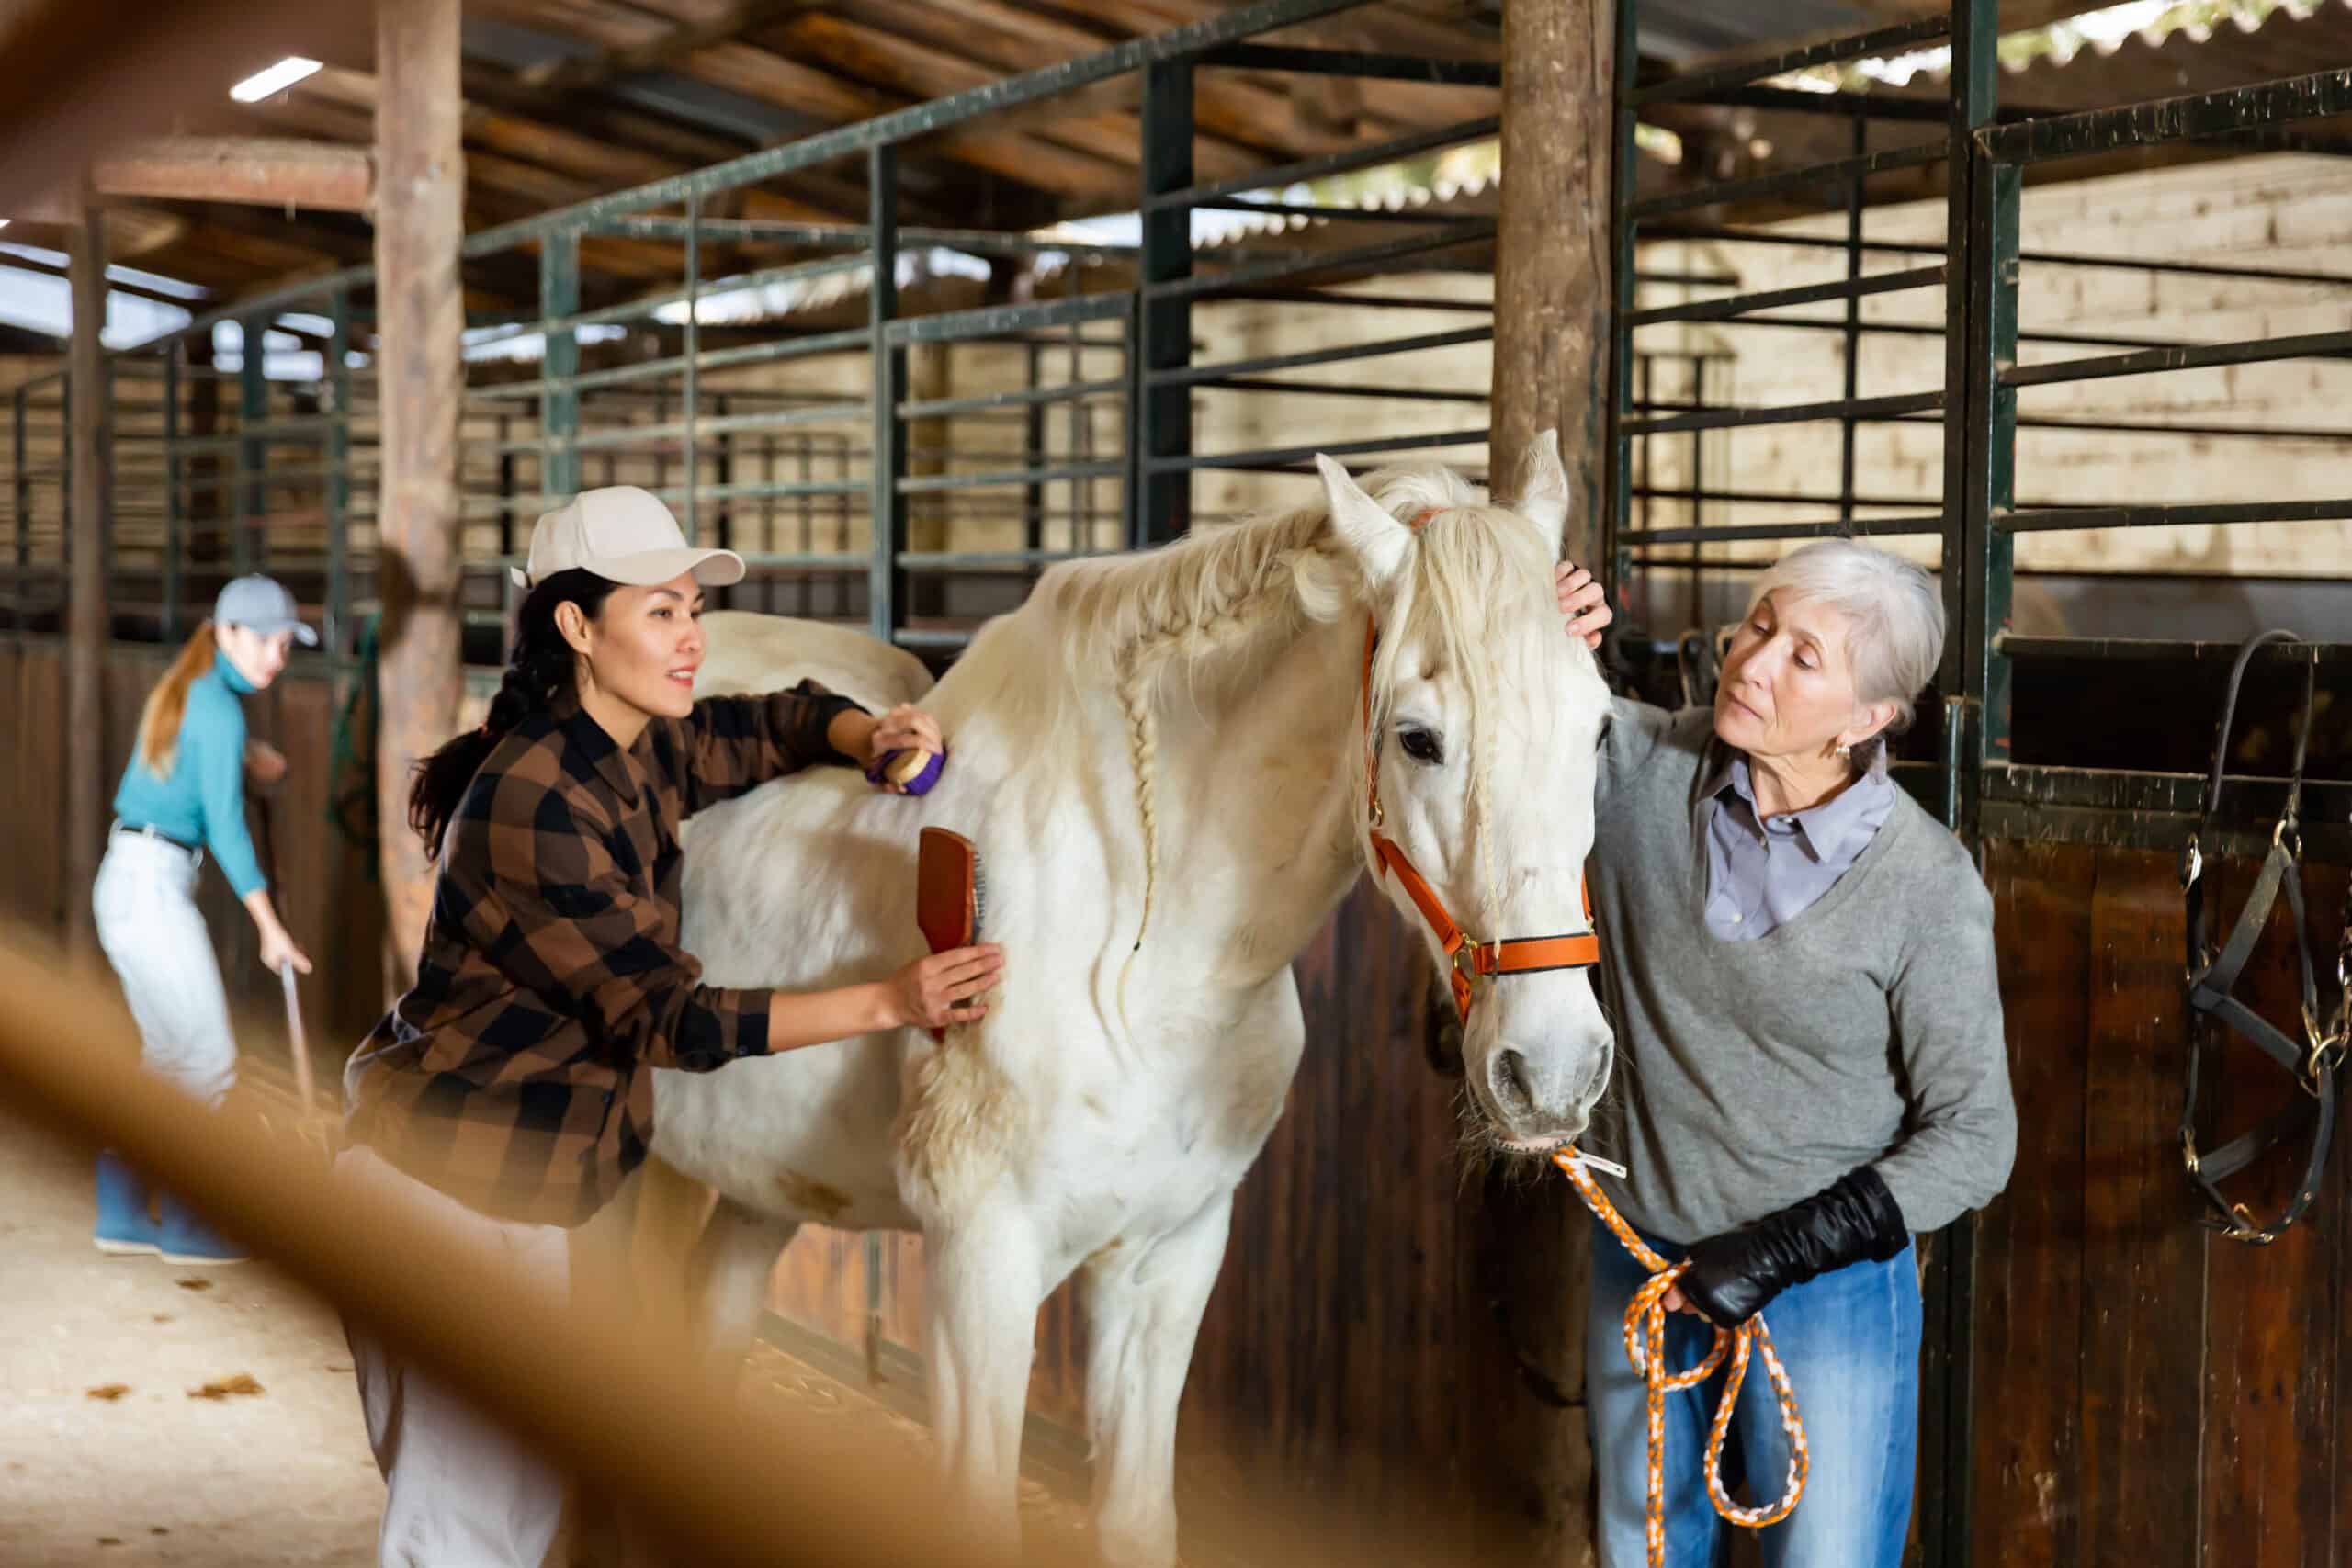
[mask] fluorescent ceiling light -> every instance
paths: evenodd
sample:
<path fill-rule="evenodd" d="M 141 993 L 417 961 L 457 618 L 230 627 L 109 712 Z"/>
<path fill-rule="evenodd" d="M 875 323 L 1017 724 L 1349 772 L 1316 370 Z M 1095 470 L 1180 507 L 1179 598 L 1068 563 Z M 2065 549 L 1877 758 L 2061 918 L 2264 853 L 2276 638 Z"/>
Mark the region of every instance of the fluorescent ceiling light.
<path fill-rule="evenodd" d="M 322 68 L 319 61 L 300 57 L 288 57 L 235 85 L 231 90 L 232 98 L 242 103 L 254 103 L 277 94 L 316 73 Z"/>
<path fill-rule="evenodd" d="M 0 219 L 0 229 L 6 229 L 11 220 L 5 219 Z"/>

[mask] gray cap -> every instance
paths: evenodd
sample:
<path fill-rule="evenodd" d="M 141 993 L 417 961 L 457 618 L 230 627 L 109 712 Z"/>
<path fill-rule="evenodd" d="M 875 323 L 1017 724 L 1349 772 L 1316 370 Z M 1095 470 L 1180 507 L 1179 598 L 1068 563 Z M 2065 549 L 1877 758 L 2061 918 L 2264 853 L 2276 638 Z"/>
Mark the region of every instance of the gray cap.
<path fill-rule="evenodd" d="M 233 579 L 222 588 L 216 601 L 212 619 L 216 625 L 241 625 L 265 636 L 290 630 L 303 647 L 317 648 L 321 639 L 315 630 L 300 622 L 298 605 L 288 589 L 272 578 L 257 573 Z"/>

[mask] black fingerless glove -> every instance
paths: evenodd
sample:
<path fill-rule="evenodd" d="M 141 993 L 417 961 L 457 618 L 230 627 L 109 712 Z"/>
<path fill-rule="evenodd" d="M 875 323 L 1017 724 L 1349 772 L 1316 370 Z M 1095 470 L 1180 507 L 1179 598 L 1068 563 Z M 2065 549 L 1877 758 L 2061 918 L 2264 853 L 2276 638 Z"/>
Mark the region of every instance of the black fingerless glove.
<path fill-rule="evenodd" d="M 1734 1327 L 1753 1316 L 1783 1290 L 1864 1258 L 1883 1262 L 1898 1255 L 1910 1239 L 1899 1207 L 1875 1168 L 1864 1165 L 1823 1191 L 1734 1231 L 1702 1240 L 1690 1248 L 1689 1268 L 1677 1282 L 1684 1297 L 1717 1325 Z"/>

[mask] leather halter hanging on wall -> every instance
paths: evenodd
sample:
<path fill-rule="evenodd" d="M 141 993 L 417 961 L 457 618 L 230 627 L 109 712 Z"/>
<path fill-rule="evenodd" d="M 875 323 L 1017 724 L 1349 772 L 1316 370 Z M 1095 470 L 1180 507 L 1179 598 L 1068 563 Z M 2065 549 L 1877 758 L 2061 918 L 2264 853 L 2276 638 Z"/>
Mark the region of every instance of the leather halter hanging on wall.
<path fill-rule="evenodd" d="M 2180 871 L 2187 917 L 2186 979 L 2191 1017 L 2185 1096 L 2179 1131 L 2187 1174 L 2211 1207 L 2203 1221 L 2232 1239 L 2259 1245 L 2273 1241 L 2306 1212 L 2323 1179 L 2335 1118 L 2339 1070 L 2352 1030 L 2352 996 L 2341 991 L 2333 1024 L 2322 1024 L 2300 872 L 2301 784 L 2315 694 L 2315 649 L 2301 649 L 2302 695 L 2285 805 L 2257 877 L 2225 942 L 2216 951 L 2211 940 L 2205 901 L 2206 863 L 2200 840 L 2216 829 L 2230 733 L 2242 682 L 2255 654 L 2266 645 L 2300 643 L 2293 632 L 2268 629 L 2244 644 L 2231 671 L 2217 731 L 2200 823 L 2183 852 Z M 2200 1154 L 2195 1136 L 2204 1054 L 2218 1044 L 2207 1024 L 2222 1025 L 2263 1050 L 2296 1079 L 2307 1095 L 2219 1148 Z M 2301 1044 L 2232 995 L 2282 892 L 2292 918 L 2301 989 Z M 2245 1205 L 2227 1199 L 2218 1186 L 2301 1130 L 2309 1137 L 2305 1168 L 2295 1194 L 2275 1222 L 2259 1224 Z M 2339 948 L 2338 985 L 2345 986 L 2346 956 L 2352 956 L 2352 931 Z"/>

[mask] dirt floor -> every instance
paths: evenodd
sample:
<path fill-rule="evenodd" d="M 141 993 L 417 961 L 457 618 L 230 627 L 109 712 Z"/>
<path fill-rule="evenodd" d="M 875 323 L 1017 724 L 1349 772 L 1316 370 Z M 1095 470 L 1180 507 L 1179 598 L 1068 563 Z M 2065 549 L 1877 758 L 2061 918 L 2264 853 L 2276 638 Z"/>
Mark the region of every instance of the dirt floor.
<path fill-rule="evenodd" d="M 206 1269 L 98 1254 L 89 1242 L 93 1199 L 90 1156 L 0 1106 L 0 1568 L 48 1568 L 58 1564 L 167 1565 L 187 1568 L 368 1568 L 383 1489 L 365 1438 L 345 1340 L 333 1310 L 262 1263 Z M 762 1347 L 746 1368 L 747 1402 L 781 1401 L 882 1427 L 920 1450 L 928 1440 L 918 1423 L 772 1348 Z M 1025 1480 L 1021 1506 L 1030 1538 L 1079 1533 L 1081 1509 Z"/>
<path fill-rule="evenodd" d="M 98 1254 L 91 1246 L 92 1172 L 88 1156 L 2 1110 L 0 1116 L 0 1563 L 15 1568 L 73 1564 L 364 1568 L 374 1562 L 375 1525 L 383 1490 L 365 1438 L 345 1337 L 332 1311 L 262 1264 L 198 1269 Z M 191 1393 L 243 1375 L 258 1391 L 202 1397 Z"/>

